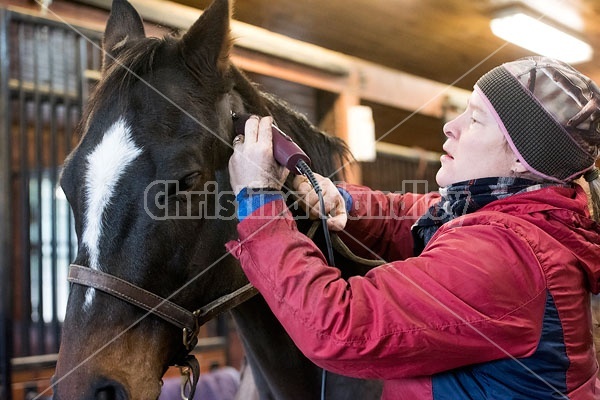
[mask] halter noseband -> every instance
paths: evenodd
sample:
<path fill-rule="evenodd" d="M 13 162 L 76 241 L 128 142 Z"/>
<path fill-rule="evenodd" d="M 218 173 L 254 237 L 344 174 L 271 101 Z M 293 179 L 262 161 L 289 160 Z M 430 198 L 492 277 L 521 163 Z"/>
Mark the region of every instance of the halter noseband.
<path fill-rule="evenodd" d="M 181 329 L 183 333 L 183 343 L 186 353 L 176 361 L 175 366 L 186 367 L 192 370 L 193 381 L 189 381 L 190 385 L 190 393 L 188 398 L 193 398 L 199 376 L 199 366 L 195 357 L 189 354 L 196 344 L 200 327 L 212 318 L 241 304 L 256 295 L 258 291 L 249 283 L 234 291 L 219 298 L 192 312 L 176 304 L 169 300 L 107 273 L 71 263 L 67 278 L 69 282 L 97 289 L 144 310 Z M 186 379 L 189 379 L 189 371 Z"/>

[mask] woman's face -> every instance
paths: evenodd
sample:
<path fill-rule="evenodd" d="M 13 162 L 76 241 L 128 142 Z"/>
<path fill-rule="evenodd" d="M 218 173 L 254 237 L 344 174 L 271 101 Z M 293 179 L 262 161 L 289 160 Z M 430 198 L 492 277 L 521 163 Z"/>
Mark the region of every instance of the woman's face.
<path fill-rule="evenodd" d="M 489 111 L 479 93 L 474 91 L 470 97 L 467 109 L 455 119 L 445 124 L 443 133 L 448 137 L 443 147 L 445 154 L 441 158 L 442 165 L 436 176 L 437 183 L 442 187 L 448 186 L 454 183 L 474 179 L 488 177 L 511 176 L 513 167 L 518 163 L 516 155 L 511 151 L 501 130 L 493 115 Z"/>

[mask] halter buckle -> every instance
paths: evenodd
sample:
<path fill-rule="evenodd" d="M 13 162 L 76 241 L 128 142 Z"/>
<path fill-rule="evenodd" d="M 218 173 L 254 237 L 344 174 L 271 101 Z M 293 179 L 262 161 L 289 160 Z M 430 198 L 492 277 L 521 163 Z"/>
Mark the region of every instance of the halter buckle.
<path fill-rule="evenodd" d="M 189 352 L 193 349 L 196 343 L 197 338 L 196 337 L 196 332 L 187 328 L 183 328 L 183 340 L 182 338 L 183 344 L 185 349 Z"/>

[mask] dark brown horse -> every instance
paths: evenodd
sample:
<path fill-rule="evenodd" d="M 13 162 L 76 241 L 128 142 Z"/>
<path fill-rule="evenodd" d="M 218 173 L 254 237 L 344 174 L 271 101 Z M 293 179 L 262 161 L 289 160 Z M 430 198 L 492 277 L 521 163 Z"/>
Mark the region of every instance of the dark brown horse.
<path fill-rule="evenodd" d="M 55 399 L 155 399 L 159 396 L 161 379 L 168 366 L 181 359 L 189 347 L 189 330 L 182 335 L 181 327 L 135 305 L 136 300 L 115 296 L 103 287 L 129 283 L 168 300 L 182 309 L 195 310 L 248 284 L 237 262 L 225 252 L 224 244 L 235 237 L 234 205 L 227 172 L 233 134 L 231 112 L 273 115 L 281 129 L 291 134 L 312 159 L 315 171 L 330 175 L 349 154 L 341 141 L 324 134 L 272 96 L 260 92 L 229 60 L 231 4 L 226 0 L 216 0 L 182 38 L 146 38 L 140 16 L 126 0 L 115 0 L 105 33 L 103 74 L 79 127 L 82 141 L 65 162 L 61 183 L 74 213 L 79 248 L 74 263 L 99 277 L 94 288 L 75 280 L 70 292 L 54 386 Z M 319 399 L 322 371 L 301 355 L 259 295 L 232 310 L 259 390 L 263 399 Z M 328 374 L 327 387 L 328 399 L 379 399 L 379 384 Z M 105 283 L 105 276 L 119 277 L 122 281 Z"/>

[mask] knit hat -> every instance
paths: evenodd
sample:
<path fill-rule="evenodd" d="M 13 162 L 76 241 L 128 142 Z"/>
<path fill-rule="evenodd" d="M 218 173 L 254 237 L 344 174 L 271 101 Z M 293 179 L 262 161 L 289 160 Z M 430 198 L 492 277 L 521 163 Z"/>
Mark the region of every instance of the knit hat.
<path fill-rule="evenodd" d="M 588 180 L 596 173 L 595 162 L 599 155 L 600 139 L 600 88 L 587 77 L 565 63 L 545 57 L 529 57 L 504 64 L 483 75 L 476 83 L 475 89 L 481 96 L 496 119 L 510 146 L 525 168 L 534 174 L 548 180 L 566 182 L 579 177 L 585 173 Z"/>

